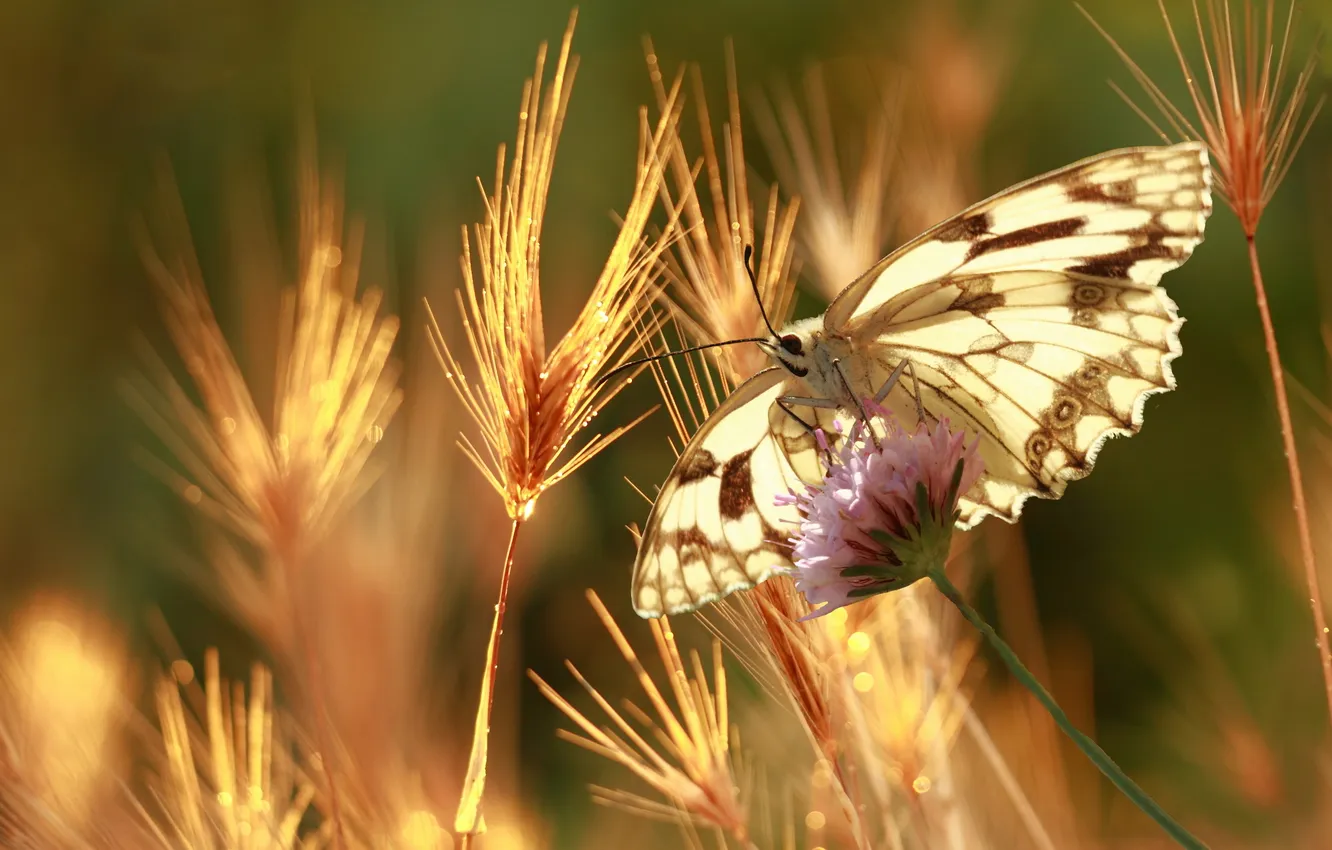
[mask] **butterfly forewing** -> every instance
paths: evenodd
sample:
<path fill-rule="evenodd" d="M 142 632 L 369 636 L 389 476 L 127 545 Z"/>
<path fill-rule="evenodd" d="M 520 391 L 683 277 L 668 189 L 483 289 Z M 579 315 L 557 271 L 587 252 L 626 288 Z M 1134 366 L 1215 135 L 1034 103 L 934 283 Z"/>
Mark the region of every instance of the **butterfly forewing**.
<path fill-rule="evenodd" d="M 1206 148 L 1197 142 L 1166 147 L 1134 148 L 1101 154 L 1014 186 L 943 222 L 888 256 L 837 296 L 825 317 L 825 327 L 834 332 L 900 310 L 912 289 L 962 275 L 1009 270 L 1055 270 L 1155 285 L 1165 271 L 1182 263 L 1202 237 L 1204 223 L 1211 207 Z"/>

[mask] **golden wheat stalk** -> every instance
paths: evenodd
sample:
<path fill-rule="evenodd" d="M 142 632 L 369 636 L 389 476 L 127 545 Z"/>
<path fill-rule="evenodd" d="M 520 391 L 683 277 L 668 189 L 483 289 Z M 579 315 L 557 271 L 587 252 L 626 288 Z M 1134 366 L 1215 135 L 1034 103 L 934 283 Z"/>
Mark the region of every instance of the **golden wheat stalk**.
<path fill-rule="evenodd" d="M 897 132 L 903 113 L 900 94 L 876 90 L 857 104 L 858 112 L 867 117 L 863 143 L 848 186 L 840 163 L 847 157 L 839 149 L 823 67 L 811 66 L 804 79 L 804 108 L 791 90 L 779 87 L 774 99 L 758 98 L 755 104 L 756 123 L 781 183 L 798 191 L 803 205 L 802 239 L 804 254 L 813 269 L 815 280 L 825 297 L 831 299 L 885 254 L 894 222 L 892 212 L 898 197 L 890 188 L 897 151 Z"/>
<path fill-rule="evenodd" d="M 589 590 L 588 599 L 637 679 L 658 719 L 628 701 L 623 711 L 618 710 L 568 661 L 568 670 L 611 721 L 612 726 L 597 725 L 532 670 L 529 674 L 543 695 L 579 727 L 583 734 L 561 731 L 561 737 L 624 766 L 668 800 L 666 804 L 620 790 L 593 788 L 597 799 L 625 807 L 640 814 L 678 820 L 682 814 L 719 829 L 749 847 L 748 813 L 742 801 L 742 787 L 736 776 L 725 672 L 720 642 L 714 641 L 712 649 L 713 685 L 709 684 L 698 652 L 691 653 L 687 665 L 666 618 L 651 621 L 652 634 L 669 683 L 665 692 L 659 688 L 598 596 Z"/>
<path fill-rule="evenodd" d="M 398 369 L 390 357 L 399 324 L 395 316 L 380 316 L 381 292 L 370 288 L 357 300 L 355 255 L 346 256 L 341 245 L 341 211 L 336 190 L 307 173 L 301 183 L 303 209 L 299 274 L 296 287 L 284 293 L 281 306 L 277 394 L 271 419 L 263 417 L 213 312 L 187 233 L 172 246 L 180 252 L 168 259 L 149 251 L 146 264 L 162 295 L 167 328 L 204 404 L 196 407 L 179 384 L 169 380 L 164 388 L 168 408 L 147 410 L 151 422 L 176 453 L 192 480 L 183 483 L 183 494 L 261 548 L 289 560 L 312 547 L 368 483 L 363 474 L 371 454 L 399 404 Z"/>
<path fill-rule="evenodd" d="M 300 836 L 301 823 L 317 791 L 301 767 L 280 728 L 283 722 L 273 709 L 271 674 L 260 665 L 253 665 L 248 693 L 240 684 L 232 685 L 221 678 L 218 653 L 210 648 L 205 655 L 204 677 L 201 691 L 188 664 L 178 663 L 158 680 L 155 691 L 161 736 L 160 767 L 149 803 L 138 807 L 161 847 L 200 850 L 243 847 L 258 850 L 286 850 L 328 843 L 333 825 L 325 822 L 319 844 Z"/>
<path fill-rule="evenodd" d="M 428 684 L 456 674 L 456 667 L 441 668 L 431 657 L 433 639 L 446 611 L 440 607 L 441 595 L 466 560 L 448 557 L 440 550 L 457 530 L 439 522 L 453 500 L 467 498 L 455 491 L 458 454 L 438 436 L 458 426 L 450 394 L 430 391 L 423 385 L 437 380 L 435 357 L 422 332 L 417 340 L 403 340 L 405 402 L 376 456 L 384 468 L 381 479 L 342 523 L 321 556 L 318 595 L 320 618 L 332 627 L 320 630 L 318 644 L 327 709 L 336 737 L 341 812 L 350 832 L 383 840 L 394 850 L 426 850 L 447 839 L 435 814 L 442 801 L 428 797 L 422 775 L 450 769 L 445 753 L 456 744 L 427 718 Z"/>
<path fill-rule="evenodd" d="M 691 68 L 702 154 L 697 163 L 688 156 L 679 128 L 674 126 L 664 147 L 668 179 L 661 183 L 661 196 L 667 209 L 681 209 L 683 234 L 664 257 L 670 283 L 669 300 L 686 331 L 701 344 L 768 335 L 763 313 L 778 327 L 785 323 L 793 304 L 796 273 L 793 237 L 800 202 L 782 202 L 776 184 L 768 189 L 766 212 L 762 220 L 757 220 L 748 180 L 734 52 L 730 42 L 726 42 L 727 112 L 721 131 L 723 145 L 719 154 L 699 68 Z M 739 382 L 770 364 L 767 356 L 754 346 L 744 345 L 729 347 L 722 356 L 729 381 Z M 646 43 L 649 72 L 660 110 L 667 113 L 673 102 L 673 91 L 667 91 L 651 41 Z M 758 300 L 751 284 L 744 255 L 752 250 Z M 700 171 L 707 186 L 706 195 L 697 188 Z"/>
<path fill-rule="evenodd" d="M 599 377 L 629 360 L 637 350 L 635 323 L 647 315 L 656 289 L 660 256 L 669 238 L 645 242 L 643 234 L 661 178 L 660 150 L 677 119 L 676 90 L 670 92 L 669 105 L 654 131 L 642 124 L 635 190 L 615 244 L 591 293 L 571 327 L 551 348 L 547 346 L 540 291 L 540 238 L 555 155 L 577 63 L 569 54 L 574 24 L 572 17 L 558 57 L 553 81 L 543 97 L 540 89 L 547 48 L 539 49 L 535 76 L 524 85 L 517 142 L 506 182 L 503 178 L 507 150 L 500 146 L 495 186 L 486 199 L 487 213 L 470 238 L 464 229 L 462 266 L 466 285 L 457 297 L 477 379 L 472 381 L 431 314 L 430 332 L 446 377 L 481 433 L 482 449 L 464 434 L 461 446 L 503 500 L 512 519 L 527 519 L 541 493 L 570 474 L 632 426 L 620 426 L 568 453 L 573 440 L 628 380 L 628 374 L 602 384 Z"/>
<path fill-rule="evenodd" d="M 504 502 L 512 522 L 482 681 L 469 764 L 455 822 L 456 832 L 471 836 L 484 828 L 479 812 L 484 789 L 489 724 L 501 634 L 518 533 L 543 492 L 579 468 L 639 420 L 596 435 L 571 451 L 572 443 L 608 401 L 633 377 L 629 370 L 605 382 L 601 377 L 627 362 L 639 348 L 638 324 L 648 319 L 657 291 L 661 254 L 673 234 L 674 219 L 659 239 L 647 241 L 643 235 L 662 179 L 662 149 L 678 118 L 674 88 L 655 128 L 649 126 L 645 110 L 640 115 L 640 143 L 634 192 L 609 258 L 572 327 L 549 347 L 542 309 L 539 262 L 542 226 L 558 140 L 566 112 L 577 61 L 570 54 L 576 12 L 566 30 L 550 87 L 541 91 L 547 46 L 539 47 L 534 76 L 524 85 L 516 144 L 505 180 L 506 149 L 500 147 L 494 188 L 486 197 L 486 215 L 469 240 L 465 230 L 462 264 L 466 284 L 457 298 L 477 379 L 470 380 L 431 312 L 429 329 L 445 375 L 480 432 L 482 447 L 463 435 L 460 446 Z"/>
<path fill-rule="evenodd" d="M 358 245 L 342 246 L 342 214 L 336 186 L 319 180 L 308 150 L 299 185 L 302 209 L 297 285 L 281 294 L 276 390 L 271 417 L 264 416 L 214 314 L 176 195 L 168 191 L 162 197 L 169 229 L 160 242 L 166 255 L 145 243 L 146 264 L 161 294 L 166 326 L 202 402 L 200 406 L 162 366 L 158 391 L 136 389 L 131 398 L 183 467 L 185 475 L 168 474 L 180 493 L 227 529 L 254 544 L 266 558 L 260 582 L 240 558 L 230 570 L 225 562 L 216 564 L 229 602 L 278 653 L 290 653 L 292 636 L 279 633 L 290 625 L 293 585 L 314 550 L 369 483 L 368 461 L 399 405 L 398 368 L 390 356 L 399 325 L 395 316 L 380 316 L 381 294 L 373 288 L 356 298 Z"/>
<path fill-rule="evenodd" d="M 370 288 L 357 298 L 359 242 L 353 239 L 344 251 L 341 194 L 335 182 L 320 178 L 312 128 L 303 124 L 299 179 L 300 215 L 299 261 L 295 286 L 282 294 L 277 343 L 277 381 L 271 418 L 264 417 L 213 312 L 178 199 L 174 192 L 163 197 L 169 231 L 159 254 L 145 237 L 145 263 L 161 294 L 167 328 L 202 402 L 200 406 L 162 366 L 159 392 L 139 392 L 132 398 L 184 468 L 185 476 L 171 475 L 184 497 L 204 509 L 226 529 L 253 544 L 265 559 L 259 580 L 233 551 L 215 563 L 230 603 L 294 670 L 302 670 L 324 761 L 330 813 L 339 836 L 341 830 L 327 717 L 310 611 L 298 601 L 330 531 L 368 484 L 368 461 L 400 403 L 399 368 L 391 355 L 399 327 L 397 317 L 380 315 L 382 294 Z"/>

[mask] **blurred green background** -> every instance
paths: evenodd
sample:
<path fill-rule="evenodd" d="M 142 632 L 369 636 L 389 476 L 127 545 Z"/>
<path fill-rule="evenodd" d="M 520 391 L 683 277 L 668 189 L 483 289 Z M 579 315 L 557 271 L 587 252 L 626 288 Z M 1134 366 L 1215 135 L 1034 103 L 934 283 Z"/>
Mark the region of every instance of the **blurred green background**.
<path fill-rule="evenodd" d="M 496 145 L 512 140 L 520 91 L 540 40 L 559 41 L 570 7 L 552 2 L 240 2 L 131 0 L 117 4 L 9 0 L 0 12 L 0 445 L 0 601 L 10 610 L 37 588 L 63 588 L 125 623 L 144 658 L 152 657 L 143 614 L 159 605 L 189 655 L 215 644 L 239 671 L 259 650 L 225 612 L 172 568 L 199 555 L 186 508 L 136 458 L 163 451 L 118 391 L 141 365 L 136 340 L 170 352 L 132 236 L 162 160 L 173 166 L 223 328 L 241 334 L 235 269 L 228 266 L 224 208 L 234 175 L 259 162 L 275 186 L 280 222 L 290 222 L 294 127 L 302 105 L 314 104 L 321 155 L 344 173 L 348 210 L 370 222 L 365 280 L 386 288 L 409 345 L 420 343 L 425 294 L 452 322 L 460 228 L 482 214 L 475 176 L 491 179 Z M 1158 777 L 1183 816 L 1274 844 L 1327 803 L 1328 731 L 1288 504 L 1288 489 L 1242 236 L 1230 211 L 1218 207 L 1197 256 L 1165 282 L 1186 318 L 1176 392 L 1151 400 L 1143 434 L 1108 447 L 1093 477 L 1072 487 L 1060 503 L 1033 503 L 1022 523 L 1041 622 L 1052 645 L 1086 646 L 1099 738 L 1131 771 Z M 581 5 L 574 49 L 582 58 L 555 171 L 543 247 L 543 284 L 551 327 L 561 330 L 595 280 L 632 187 L 638 107 L 652 101 L 641 37 L 651 35 L 664 68 L 699 61 L 717 110 L 723 100 L 723 38 L 733 37 L 742 91 L 798 76 L 809 62 L 870 63 L 905 58 L 913 48 L 914 3 L 715 0 L 639 3 L 592 0 Z M 560 719 L 518 672 L 530 666 L 563 686 L 562 658 L 593 670 L 612 692 L 625 675 L 581 595 L 594 586 L 629 630 L 640 628 L 627 603 L 633 544 L 623 527 L 647 514 L 622 478 L 651 486 L 668 471 L 667 419 L 657 414 L 544 499 L 518 554 L 519 585 L 499 721 L 515 728 L 517 775 L 503 780 L 550 829 L 553 846 L 577 846 L 589 806 L 584 783 L 605 773 L 595 758 L 553 739 Z M 997 95 L 976 164 L 981 197 L 1026 177 L 1106 149 L 1156 140 L 1105 81 L 1132 82 L 1128 72 L 1070 2 L 954 3 L 961 31 L 996 56 Z M 1263 223 L 1259 238 L 1275 323 L 1291 380 L 1328 400 L 1325 293 L 1332 280 L 1332 130 L 1318 121 Z M 451 493 L 431 531 L 441 538 L 437 660 L 461 687 L 431 715 L 456 730 L 459 771 L 498 564 L 504 528 L 494 499 L 457 456 L 438 470 Z M 1225 737 L 1194 734 L 1216 721 L 1217 704 L 1250 720 L 1271 752 L 1281 785 L 1276 798 L 1248 799 L 1214 767 L 1227 759 Z M 1172 95 L 1183 91 L 1153 2 L 1090 2 L 1089 9 Z M 1296 392 L 1294 402 L 1322 564 L 1332 561 L 1332 432 Z M 627 418 L 656 402 L 648 382 L 637 382 L 601 419 Z M 1307 3 L 1302 34 L 1332 21 L 1332 4 Z M 750 169 L 764 180 L 772 174 L 756 133 L 749 134 Z M 420 369 L 421 392 L 447 393 L 439 371 Z M 821 309 L 808 287 L 798 315 Z"/>

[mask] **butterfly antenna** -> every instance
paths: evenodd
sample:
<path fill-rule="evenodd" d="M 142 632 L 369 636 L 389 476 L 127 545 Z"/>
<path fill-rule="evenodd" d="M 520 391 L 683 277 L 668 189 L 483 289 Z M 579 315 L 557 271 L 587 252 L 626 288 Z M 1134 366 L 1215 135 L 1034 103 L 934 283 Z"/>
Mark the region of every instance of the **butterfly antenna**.
<path fill-rule="evenodd" d="M 744 248 L 743 259 L 744 267 L 752 286 L 760 314 L 767 328 L 773 337 L 778 337 L 779 335 L 772 325 L 766 312 L 760 292 L 759 286 L 752 262 L 753 254 L 753 246 L 748 244 Z"/>
<path fill-rule="evenodd" d="M 759 343 L 768 343 L 768 339 L 759 337 L 752 337 L 697 345 L 678 350 L 647 356 L 626 362 L 604 374 L 594 385 L 594 391 L 620 372 L 649 363 L 677 356 L 713 348 L 750 342 Z"/>

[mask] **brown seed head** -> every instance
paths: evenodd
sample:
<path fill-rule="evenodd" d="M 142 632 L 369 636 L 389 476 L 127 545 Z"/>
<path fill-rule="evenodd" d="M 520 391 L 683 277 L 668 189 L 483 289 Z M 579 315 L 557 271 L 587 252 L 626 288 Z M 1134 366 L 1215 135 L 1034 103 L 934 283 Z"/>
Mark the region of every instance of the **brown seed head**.
<path fill-rule="evenodd" d="M 539 51 L 535 75 L 524 85 L 514 157 L 505 179 L 506 150 L 500 147 L 494 188 L 486 197 L 486 215 L 469 237 L 464 230 L 462 267 L 466 285 L 457 300 L 478 378 L 471 382 L 431 314 L 430 331 L 445 374 L 479 428 L 484 449 L 464 437 L 461 446 L 505 502 L 511 518 L 526 518 L 540 494 L 583 464 L 634 424 L 594 437 L 571 454 L 565 454 L 574 438 L 632 376 L 625 374 L 600 385 L 599 377 L 634 356 L 640 339 L 634 325 L 648 316 L 656 293 L 660 257 L 673 231 L 673 222 L 660 239 L 649 241 L 642 236 L 662 177 L 662 152 L 677 120 L 676 90 L 672 90 L 655 129 L 648 126 L 645 112 L 640 115 L 640 145 L 634 193 L 615 244 L 590 296 L 569 330 L 552 346 L 547 345 L 542 313 L 539 260 L 541 232 L 557 145 L 577 64 L 570 51 L 575 15 L 564 37 L 551 85 L 543 93 L 541 88 L 546 52 L 545 44 Z"/>
<path fill-rule="evenodd" d="M 1289 87 L 1286 76 L 1294 64 L 1288 62 L 1296 20 L 1296 5 L 1292 2 L 1283 20 L 1277 20 L 1274 0 L 1268 0 L 1259 12 L 1251 0 L 1243 0 L 1239 21 L 1232 20 L 1230 3 L 1204 0 L 1205 10 L 1192 0 L 1193 21 L 1202 58 L 1201 79 L 1187 58 L 1162 0 L 1157 2 L 1197 120 L 1191 121 L 1088 13 L 1079 7 L 1124 61 L 1168 127 L 1168 133 L 1130 100 L 1130 104 L 1167 143 L 1176 138 L 1204 140 L 1212 153 L 1220 195 L 1235 212 L 1247 237 L 1253 238 L 1263 212 L 1285 176 L 1322 103 L 1321 97 L 1306 115 L 1305 105 L 1317 60 L 1317 44 Z"/>

